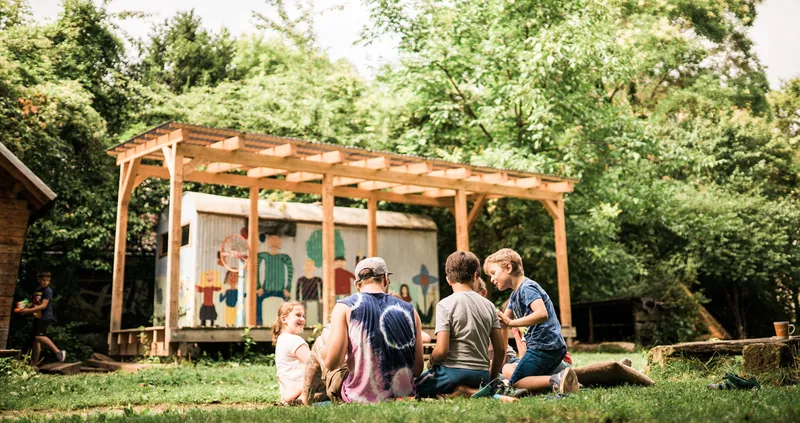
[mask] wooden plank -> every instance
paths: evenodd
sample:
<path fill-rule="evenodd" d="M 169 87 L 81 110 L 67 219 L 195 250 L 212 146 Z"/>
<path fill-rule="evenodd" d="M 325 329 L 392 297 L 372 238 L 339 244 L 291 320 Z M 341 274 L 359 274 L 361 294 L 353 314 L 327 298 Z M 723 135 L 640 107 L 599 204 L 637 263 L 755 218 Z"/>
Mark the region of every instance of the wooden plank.
<path fill-rule="evenodd" d="M 572 327 L 571 298 L 568 269 L 567 248 L 564 207 L 564 201 L 560 200 L 555 203 L 556 209 L 556 217 L 554 217 L 554 223 L 555 241 L 557 272 L 560 315 L 561 326 Z"/>
<path fill-rule="evenodd" d="M 181 240 L 181 211 L 183 188 L 183 167 L 177 164 L 182 163 L 183 155 L 179 149 L 175 148 L 173 159 L 174 172 L 170 181 L 170 191 L 168 225 L 169 239 L 168 243 L 166 305 L 166 343 L 169 348 L 171 331 L 178 326 L 179 307 L 180 254 Z"/>
<path fill-rule="evenodd" d="M 10 264 L 14 264 L 19 265 L 21 258 L 21 251 L 16 253 L 0 253 L 0 265 Z"/>
<path fill-rule="evenodd" d="M 348 162 L 348 166 L 355 167 L 361 167 L 373 169 L 386 169 L 390 167 L 390 160 L 384 156 Z M 363 179 L 342 177 L 336 176 L 338 177 L 334 177 L 334 186 L 340 186 L 356 184 L 364 181 Z"/>
<path fill-rule="evenodd" d="M 567 192 L 573 192 L 574 188 L 572 182 L 550 182 L 543 184 L 544 188 L 552 192 L 566 193 Z"/>
<path fill-rule="evenodd" d="M 183 129 L 177 129 L 154 139 L 144 142 L 117 155 L 116 162 L 118 166 L 124 162 L 132 160 L 135 158 L 141 158 L 150 154 L 161 150 L 163 146 L 171 146 L 183 141 L 184 138 Z"/>
<path fill-rule="evenodd" d="M 100 353 L 93 353 L 90 357 L 90 358 L 95 360 L 102 361 L 114 362 L 115 360 L 108 356 Z"/>
<path fill-rule="evenodd" d="M 51 363 L 39 366 L 39 371 L 43 373 L 52 374 L 60 374 L 65 375 L 76 374 L 80 372 L 81 362 L 67 363 L 62 363 L 58 362 L 56 363 Z"/>
<path fill-rule="evenodd" d="M 247 289 L 245 292 L 251 294 L 247 296 L 246 318 L 246 322 L 248 326 L 252 327 L 256 326 L 257 318 L 256 313 L 257 309 L 256 296 L 258 273 L 258 261 L 257 257 L 258 247 L 258 201 L 259 187 L 250 187 L 249 197 L 250 201 L 248 227 L 248 239 L 249 255 L 247 263 Z"/>
<path fill-rule="evenodd" d="M 277 179 L 254 179 L 242 175 L 220 174 L 214 174 L 198 171 L 184 177 L 184 182 L 191 182 L 226 185 L 245 187 L 257 186 L 261 189 L 273 189 L 301 193 L 321 195 L 322 188 L 321 184 L 308 183 L 294 183 Z M 415 195 L 402 195 L 389 192 L 376 192 L 347 187 L 334 187 L 334 195 L 338 197 L 359 198 L 367 199 L 374 195 L 378 201 L 382 201 L 438 207 L 452 207 L 452 199 L 427 197 Z M 141 165 L 140 174 L 163 179 L 170 179 L 166 169 L 156 166 Z"/>
<path fill-rule="evenodd" d="M 466 193 L 463 189 L 457 191 L 455 201 L 455 211 L 456 233 L 456 249 L 460 251 L 469 251 L 469 236 Z"/>
<path fill-rule="evenodd" d="M 331 164 L 334 163 L 340 163 L 344 161 L 345 156 L 340 150 L 336 150 L 309 156 L 302 158 L 302 160 L 314 162 L 327 163 Z M 301 182 L 320 179 L 322 178 L 322 174 L 302 171 L 300 172 L 294 172 L 287 175 L 285 180 L 293 182 Z"/>
<path fill-rule="evenodd" d="M 108 373 L 111 371 L 108 369 L 102 368 L 98 368 L 85 366 L 81 366 L 80 368 L 80 372 L 83 373 Z"/>
<path fill-rule="evenodd" d="M 449 168 L 451 169 L 446 169 L 434 171 L 427 173 L 428 176 L 442 177 L 452 179 L 465 179 L 470 178 L 471 174 L 471 169 L 467 168 Z"/>
<path fill-rule="evenodd" d="M 234 150 L 238 150 L 244 147 L 244 141 L 240 136 L 236 136 L 208 145 L 208 148 L 224 150 L 232 151 Z"/>
<path fill-rule="evenodd" d="M 330 315 L 335 302 L 335 270 L 334 266 L 335 252 L 334 223 L 334 197 L 333 176 L 327 174 L 323 176 L 322 203 L 323 214 L 322 223 L 322 253 L 323 259 L 322 268 L 324 297 L 323 298 L 323 323 L 328 323 L 330 320 Z"/>
<path fill-rule="evenodd" d="M 465 179 L 472 181 L 477 181 L 489 183 L 504 183 L 508 181 L 508 176 L 507 172 L 498 172 L 500 173 L 484 174 L 480 174 L 471 176 Z"/>
<path fill-rule="evenodd" d="M 24 237 L 20 236 L 8 236 L 0 234 L 0 244 L 5 245 L 15 246 L 22 247 L 24 243 Z"/>
<path fill-rule="evenodd" d="M 405 194 L 420 193 L 425 191 L 429 189 L 428 187 L 412 185 L 402 185 L 391 188 L 391 192 L 398 194 Z"/>
<path fill-rule="evenodd" d="M 15 284 L 17 277 L 16 271 L 13 275 L 6 275 L 0 274 L 0 296 L 13 296 L 15 289 Z"/>
<path fill-rule="evenodd" d="M 21 351 L 20 350 L 10 349 L 0 349 L 0 358 L 8 358 L 10 357 L 19 360 L 21 355 Z"/>
<path fill-rule="evenodd" d="M 437 189 L 427 189 L 422 192 L 422 196 L 438 198 L 447 197 L 454 197 L 456 194 L 456 190 L 445 189 L 441 189 L 435 188 Z"/>
<path fill-rule="evenodd" d="M 367 226 L 368 242 L 368 257 L 378 257 L 377 218 L 377 201 L 374 197 L 368 198 L 368 222 Z"/>
<path fill-rule="evenodd" d="M 132 180 L 138 173 L 140 159 L 135 159 L 123 163 L 120 167 L 120 175 L 118 196 L 114 254 L 114 266 L 112 270 L 112 286 L 110 324 L 110 332 L 121 328 L 121 324 L 124 287 L 124 276 L 127 242 L 128 207 L 133 186 Z M 108 350 L 112 354 L 116 354 L 115 343 L 111 343 Z"/>
<path fill-rule="evenodd" d="M 541 178 L 537 177 L 531 177 L 527 178 L 521 178 L 507 181 L 503 183 L 503 185 L 519 187 L 524 188 L 531 188 L 541 186 L 542 184 Z"/>

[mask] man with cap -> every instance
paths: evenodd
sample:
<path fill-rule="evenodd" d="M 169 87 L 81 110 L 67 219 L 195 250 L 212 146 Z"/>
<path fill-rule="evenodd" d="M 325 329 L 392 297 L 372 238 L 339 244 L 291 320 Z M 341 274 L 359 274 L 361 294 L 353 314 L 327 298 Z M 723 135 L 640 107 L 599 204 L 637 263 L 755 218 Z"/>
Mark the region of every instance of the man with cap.
<path fill-rule="evenodd" d="M 355 286 L 358 292 L 338 301 L 332 311 L 330 329 L 326 341 L 324 336 L 315 343 L 306 368 L 305 386 L 301 399 L 307 405 L 313 400 L 313 391 L 324 382 L 327 397 L 334 401 L 372 403 L 415 395 L 414 378 L 421 374 L 423 367 L 423 350 L 421 324 L 419 316 L 409 303 L 387 293 L 389 284 L 389 273 L 385 261 L 378 257 L 364 258 L 357 264 Z"/>

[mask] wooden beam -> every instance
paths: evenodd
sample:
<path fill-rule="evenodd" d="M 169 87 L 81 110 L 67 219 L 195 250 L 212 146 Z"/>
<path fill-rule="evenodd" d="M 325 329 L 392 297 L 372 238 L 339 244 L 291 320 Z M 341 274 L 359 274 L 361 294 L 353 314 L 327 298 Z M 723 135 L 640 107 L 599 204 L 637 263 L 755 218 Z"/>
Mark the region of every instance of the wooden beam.
<path fill-rule="evenodd" d="M 391 188 L 391 192 L 398 194 L 404 194 L 421 193 L 431 188 L 421 186 L 409 185 L 402 185 Z"/>
<path fill-rule="evenodd" d="M 467 179 L 471 177 L 471 169 L 465 168 L 452 168 L 450 169 L 446 169 L 434 171 L 427 173 L 428 176 L 444 177 L 451 179 Z"/>
<path fill-rule="evenodd" d="M 232 151 L 237 150 L 244 148 L 244 139 L 238 136 L 235 136 L 209 145 L 208 148 L 224 150 Z"/>
<path fill-rule="evenodd" d="M 554 219 L 555 245 L 556 253 L 558 288 L 560 312 L 560 320 L 562 327 L 572 327 L 571 301 L 567 255 L 566 231 L 565 224 L 564 201 L 559 200 L 555 202 L 556 215 Z"/>
<path fill-rule="evenodd" d="M 223 174 L 211 174 L 206 172 L 198 171 L 184 177 L 184 181 L 202 183 L 246 187 L 256 186 L 261 189 L 270 189 L 320 195 L 322 191 L 322 185 L 311 183 L 294 183 L 278 179 L 256 179 L 241 175 Z M 347 187 L 334 187 L 334 196 L 341 197 L 367 199 L 374 195 L 378 201 L 381 201 L 437 207 L 452 207 L 454 201 L 449 198 L 435 198 L 418 195 L 403 195 L 380 191 L 376 192 Z M 162 179 L 169 179 L 169 175 L 166 169 L 156 166 L 141 165 L 139 174 L 145 177 L 154 177 Z"/>
<path fill-rule="evenodd" d="M 444 189 L 440 189 L 436 188 L 434 189 L 427 189 L 422 192 L 422 196 L 438 198 L 445 197 L 454 197 L 456 194 L 456 190 Z"/>
<path fill-rule="evenodd" d="M 247 285 L 245 292 L 249 294 L 247 297 L 246 318 L 246 323 L 248 327 L 252 327 L 256 326 L 257 320 L 257 297 L 258 261 L 257 257 L 258 249 L 258 227 L 259 217 L 258 210 L 259 188 L 255 186 L 251 186 L 249 192 L 249 198 L 250 202 L 249 207 L 248 232 L 248 241 L 249 256 L 248 256 L 246 277 Z"/>
<path fill-rule="evenodd" d="M 537 177 L 530 177 L 528 178 L 522 178 L 510 180 L 503 183 L 503 185 L 524 188 L 532 188 L 541 186 L 542 184 L 541 178 Z"/>
<path fill-rule="evenodd" d="M 279 157 L 286 157 L 296 155 L 296 146 L 292 142 L 274 147 L 272 147 L 259 151 L 258 154 Z M 207 172 L 212 173 L 219 173 L 240 168 L 243 166 L 238 164 L 216 162 L 210 164 L 207 168 Z M 268 177 L 272 175 L 264 175 Z"/>
<path fill-rule="evenodd" d="M 431 172 L 434 166 L 429 162 L 419 162 L 421 163 L 416 163 L 391 167 L 389 170 L 393 172 L 415 174 L 425 174 Z M 375 181 L 366 181 L 359 184 L 357 188 L 367 190 L 378 190 L 401 185 L 397 183 L 390 183 Z"/>
<path fill-rule="evenodd" d="M 338 150 L 328 152 L 305 157 L 302 160 L 325 163 L 340 163 L 344 161 L 345 155 Z M 287 175 L 285 180 L 293 182 L 302 182 L 320 179 L 322 178 L 322 174 L 309 172 L 295 172 Z"/>
<path fill-rule="evenodd" d="M 124 287 L 124 277 L 127 240 L 128 209 L 135 178 L 137 177 L 140 159 L 137 158 L 127 162 L 123 162 L 120 168 L 120 177 L 118 188 L 117 220 L 116 225 L 114 255 L 114 264 L 112 278 L 111 313 L 110 318 L 110 333 L 121 328 Z M 109 334 L 109 353 L 118 354 L 119 346 L 114 338 Z"/>
<path fill-rule="evenodd" d="M 569 192 L 573 192 L 574 188 L 571 182 L 564 181 L 562 182 L 550 182 L 543 184 L 546 189 L 552 192 L 557 192 L 562 193 Z"/>
<path fill-rule="evenodd" d="M 116 156 L 116 163 L 119 165 L 124 162 L 132 160 L 136 158 L 141 158 L 157 151 L 161 150 L 163 146 L 172 146 L 184 140 L 183 129 L 177 129 L 154 139 L 144 142 L 135 147 L 130 148 Z"/>
<path fill-rule="evenodd" d="M 505 172 L 498 172 L 500 173 L 484 174 L 480 174 L 471 176 L 465 179 L 472 181 L 477 181 L 491 183 L 503 183 L 508 181 L 508 174 Z"/>
<path fill-rule="evenodd" d="M 178 327 L 179 310 L 180 252 L 182 234 L 181 225 L 181 212 L 183 188 L 183 156 L 180 150 L 175 146 L 172 153 L 172 164 L 173 172 L 170 182 L 170 190 L 168 224 L 167 281 L 166 304 L 165 342 L 168 349 L 171 345 L 172 331 Z"/>
<path fill-rule="evenodd" d="M 322 253 L 323 261 L 322 266 L 324 299 L 323 297 L 323 323 L 329 323 L 332 310 L 335 303 L 335 270 L 334 266 L 335 252 L 334 213 L 334 198 L 333 175 L 324 174 L 322 184 L 322 207 L 323 211 L 322 226 Z"/>
<path fill-rule="evenodd" d="M 174 173 L 174 164 L 175 162 L 173 157 L 174 153 L 172 146 L 163 146 L 162 150 L 164 157 L 163 165 L 167 168 L 171 178 Z"/>
<path fill-rule="evenodd" d="M 373 169 L 386 169 L 390 167 L 390 160 L 386 157 L 382 156 L 373 158 L 349 162 L 347 166 L 357 167 L 361 167 Z M 365 181 L 363 179 L 342 177 L 336 176 L 338 177 L 334 177 L 334 186 L 340 186 L 356 184 Z"/>
<path fill-rule="evenodd" d="M 457 191 L 455 198 L 455 212 L 456 234 L 456 248 L 460 251 L 469 251 L 469 235 L 467 210 L 466 191 L 462 189 Z"/>
<path fill-rule="evenodd" d="M 367 226 L 368 244 L 368 257 L 377 257 L 378 255 L 377 223 L 377 201 L 375 196 L 368 198 L 368 222 Z"/>
<path fill-rule="evenodd" d="M 473 204 L 472 208 L 470 210 L 468 217 L 468 229 L 471 229 L 474 224 L 477 220 L 478 216 L 479 216 L 487 197 L 485 194 L 478 196 L 478 197 Z"/>
<path fill-rule="evenodd" d="M 185 176 L 195 171 L 198 167 L 203 165 L 206 161 L 202 158 L 192 158 L 187 163 L 184 159 L 185 164 L 183 166 L 184 177 Z"/>

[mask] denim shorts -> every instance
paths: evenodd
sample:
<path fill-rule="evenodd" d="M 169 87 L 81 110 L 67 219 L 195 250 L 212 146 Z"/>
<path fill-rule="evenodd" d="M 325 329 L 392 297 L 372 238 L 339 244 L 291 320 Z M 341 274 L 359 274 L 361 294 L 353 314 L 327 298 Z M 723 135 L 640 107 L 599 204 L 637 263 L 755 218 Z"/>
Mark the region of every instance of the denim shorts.
<path fill-rule="evenodd" d="M 529 348 L 518 363 L 509 381 L 512 386 L 522 378 L 532 376 L 552 375 L 554 370 L 561 364 L 562 360 L 566 354 L 566 347 L 554 350 L 541 350 Z"/>
<path fill-rule="evenodd" d="M 421 398 L 435 397 L 436 395 L 451 394 L 459 385 L 463 385 L 473 388 L 478 388 L 490 382 L 490 375 L 489 371 L 483 370 L 477 370 L 448 367 L 441 365 L 434 365 L 430 370 L 424 373 L 415 381 L 417 390 L 417 396 Z"/>

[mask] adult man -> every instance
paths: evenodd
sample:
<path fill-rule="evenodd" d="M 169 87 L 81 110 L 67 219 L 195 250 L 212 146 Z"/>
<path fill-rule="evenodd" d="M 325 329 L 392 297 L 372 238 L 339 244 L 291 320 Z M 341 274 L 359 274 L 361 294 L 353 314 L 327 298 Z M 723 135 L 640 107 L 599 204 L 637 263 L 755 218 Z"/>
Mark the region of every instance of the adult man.
<path fill-rule="evenodd" d="M 32 349 L 32 365 L 38 366 L 42 344 L 55 354 L 59 362 L 64 362 L 66 352 L 57 348 L 57 347 L 47 335 L 47 329 L 54 319 L 54 315 L 52 306 L 53 292 L 49 285 L 51 281 L 51 272 L 44 271 L 39 273 L 38 278 L 39 287 L 34 293 L 32 307 L 18 310 L 16 311 L 21 314 L 34 314 Z"/>
<path fill-rule="evenodd" d="M 306 405 L 313 400 L 312 393 L 323 381 L 328 398 L 347 402 L 374 403 L 389 399 L 415 395 L 414 379 L 423 371 L 423 355 L 420 318 L 411 305 L 394 296 L 387 294 L 390 274 L 384 260 L 376 256 L 360 261 L 355 268 L 357 293 L 338 301 L 332 312 L 330 334 L 315 343 L 306 370 L 306 381 L 301 398 Z"/>

